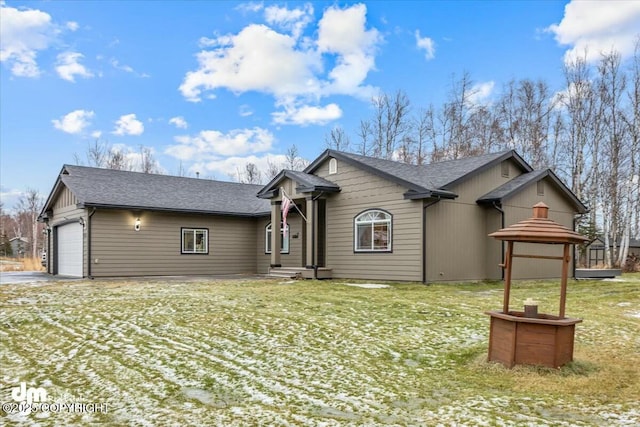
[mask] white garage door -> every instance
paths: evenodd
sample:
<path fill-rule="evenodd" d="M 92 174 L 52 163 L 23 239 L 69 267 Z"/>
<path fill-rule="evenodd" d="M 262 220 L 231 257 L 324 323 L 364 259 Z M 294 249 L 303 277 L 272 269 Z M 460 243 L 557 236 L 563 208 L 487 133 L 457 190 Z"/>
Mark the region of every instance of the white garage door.
<path fill-rule="evenodd" d="M 68 276 L 79 277 L 83 277 L 83 228 L 81 224 L 77 223 L 71 223 L 58 227 L 57 245 L 58 249 L 57 257 L 58 263 L 58 274 Z"/>

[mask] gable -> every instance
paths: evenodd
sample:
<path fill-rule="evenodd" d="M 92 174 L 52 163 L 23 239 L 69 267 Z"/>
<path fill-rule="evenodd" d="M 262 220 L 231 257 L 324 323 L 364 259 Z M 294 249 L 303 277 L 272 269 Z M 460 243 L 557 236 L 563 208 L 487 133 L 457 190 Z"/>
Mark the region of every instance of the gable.
<path fill-rule="evenodd" d="M 284 169 L 257 193 L 257 197 L 264 199 L 281 198 L 280 189 L 286 186 L 285 191 L 289 197 L 303 197 L 311 193 L 318 192 L 340 192 L 340 187 L 332 182 L 319 176 L 299 171 L 288 170 Z"/>
<path fill-rule="evenodd" d="M 478 198 L 477 203 L 482 204 L 496 204 L 512 203 L 510 199 L 518 196 L 525 191 L 528 195 L 528 200 L 532 202 L 531 205 L 545 199 L 545 190 L 547 187 L 555 192 L 557 199 L 548 201 L 547 205 L 552 206 L 555 204 L 568 204 L 574 212 L 584 213 L 588 211 L 586 207 L 556 175 L 549 169 L 525 173 L 513 178 Z M 540 186 L 531 191 L 531 186 L 535 187 Z M 537 193 L 542 189 L 542 194 Z M 533 190 L 537 194 L 532 194 Z M 526 203 L 522 206 L 528 206 Z"/>
<path fill-rule="evenodd" d="M 59 209 L 71 206 L 76 206 L 78 202 L 76 197 L 69 188 L 68 188 L 63 184 L 60 189 L 53 205 L 53 209 Z"/>
<path fill-rule="evenodd" d="M 327 150 L 305 169 L 305 173 L 315 173 L 321 166 L 328 169 L 327 160 L 333 158 L 361 169 L 402 186 L 407 190 L 404 197 L 408 199 L 447 198 L 452 199 L 458 196 L 451 188 L 510 158 L 524 172 L 532 170 L 530 166 L 513 150 L 423 165 L 408 164 L 386 159 L 382 159 L 333 150 Z"/>
<path fill-rule="evenodd" d="M 458 181 L 449 188 L 459 196 L 459 201 L 472 204 L 476 203 L 478 198 L 506 184 L 516 178 L 527 173 L 511 157 L 495 163 L 483 169 Z"/>

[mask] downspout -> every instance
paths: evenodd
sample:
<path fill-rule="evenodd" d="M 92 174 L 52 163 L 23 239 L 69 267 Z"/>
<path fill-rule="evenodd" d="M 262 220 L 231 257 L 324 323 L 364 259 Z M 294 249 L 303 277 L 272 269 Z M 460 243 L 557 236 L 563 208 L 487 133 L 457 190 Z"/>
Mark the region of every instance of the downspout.
<path fill-rule="evenodd" d="M 493 208 L 500 212 L 501 216 L 501 229 L 505 229 L 505 215 L 504 210 L 500 207 L 498 206 L 497 202 L 494 201 L 492 204 Z M 502 239 L 501 244 L 501 261 L 503 265 L 504 263 L 505 243 Z M 505 271 L 504 268 L 501 268 L 501 280 L 504 280 L 505 275 Z"/>
<path fill-rule="evenodd" d="M 91 219 L 96 211 L 95 206 L 91 211 L 88 216 L 87 225 L 87 250 L 88 264 L 87 275 L 89 279 L 93 279 L 91 272 L 92 260 L 91 248 L 92 236 L 92 230 L 91 223 L 92 225 Z"/>
<path fill-rule="evenodd" d="M 44 221 L 45 225 L 44 232 L 46 232 L 46 270 L 47 274 L 51 274 L 50 269 L 51 261 L 50 263 L 51 252 L 52 254 L 51 247 L 51 229 L 49 225 L 48 220 Z"/>
<path fill-rule="evenodd" d="M 316 215 L 318 214 L 316 201 L 325 193 L 321 191 L 316 197 L 312 198 L 312 207 L 313 211 L 312 220 L 312 234 L 311 238 L 312 242 L 312 257 L 313 265 L 312 263 L 314 273 L 313 274 L 313 279 L 317 281 L 317 275 L 318 267 L 316 257 L 316 236 L 317 232 L 316 227 L 317 222 L 316 221 Z M 326 210 L 326 203 L 325 208 Z M 325 252 L 326 254 L 326 247 Z M 326 216 L 325 219 L 326 222 Z"/>
<path fill-rule="evenodd" d="M 423 285 L 427 283 L 427 230 L 427 220 L 426 209 L 440 201 L 440 196 L 437 196 L 436 199 L 424 205 L 422 213 L 423 219 L 423 227 L 422 250 L 422 279 Z"/>

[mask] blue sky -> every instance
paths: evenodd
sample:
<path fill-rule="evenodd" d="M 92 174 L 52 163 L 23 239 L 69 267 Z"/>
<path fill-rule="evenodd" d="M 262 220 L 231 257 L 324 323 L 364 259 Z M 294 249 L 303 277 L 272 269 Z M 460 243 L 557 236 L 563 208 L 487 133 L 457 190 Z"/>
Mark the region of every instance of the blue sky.
<path fill-rule="evenodd" d="M 282 161 L 287 148 L 295 144 L 304 158 L 312 160 L 325 149 L 325 136 L 334 126 L 341 126 L 354 140 L 359 120 L 371 118 L 370 99 L 381 91 L 391 93 L 401 89 L 408 94 L 415 109 L 442 102 L 454 77 L 469 72 L 482 97 L 489 100 L 511 79 L 545 79 L 554 91 L 562 90 L 564 58 L 586 49 L 594 60 L 599 51 L 615 48 L 627 56 L 640 29 L 640 1 L 502 1 L 414 2 L 392 1 L 344 2 L 108 1 L 0 1 L 0 190 L 5 209 L 11 209 L 21 191 L 34 187 L 46 198 L 63 164 L 74 163 L 74 152 L 82 157 L 96 137 L 124 151 L 134 162 L 140 146 L 150 147 L 163 172 L 176 175 L 181 165 L 190 174 L 224 180 L 249 161 L 261 167 Z"/>

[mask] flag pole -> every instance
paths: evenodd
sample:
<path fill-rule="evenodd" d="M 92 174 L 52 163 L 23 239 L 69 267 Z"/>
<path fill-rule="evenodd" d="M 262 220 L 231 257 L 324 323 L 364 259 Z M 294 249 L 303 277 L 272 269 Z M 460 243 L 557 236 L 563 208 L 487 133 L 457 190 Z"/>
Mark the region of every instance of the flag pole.
<path fill-rule="evenodd" d="M 280 189 L 282 193 L 282 196 L 287 198 L 288 199 L 292 202 L 291 205 L 297 210 L 300 215 L 305 221 L 306 222 L 308 222 L 307 218 L 305 216 L 293 201 L 288 195 L 282 186 Z"/>

